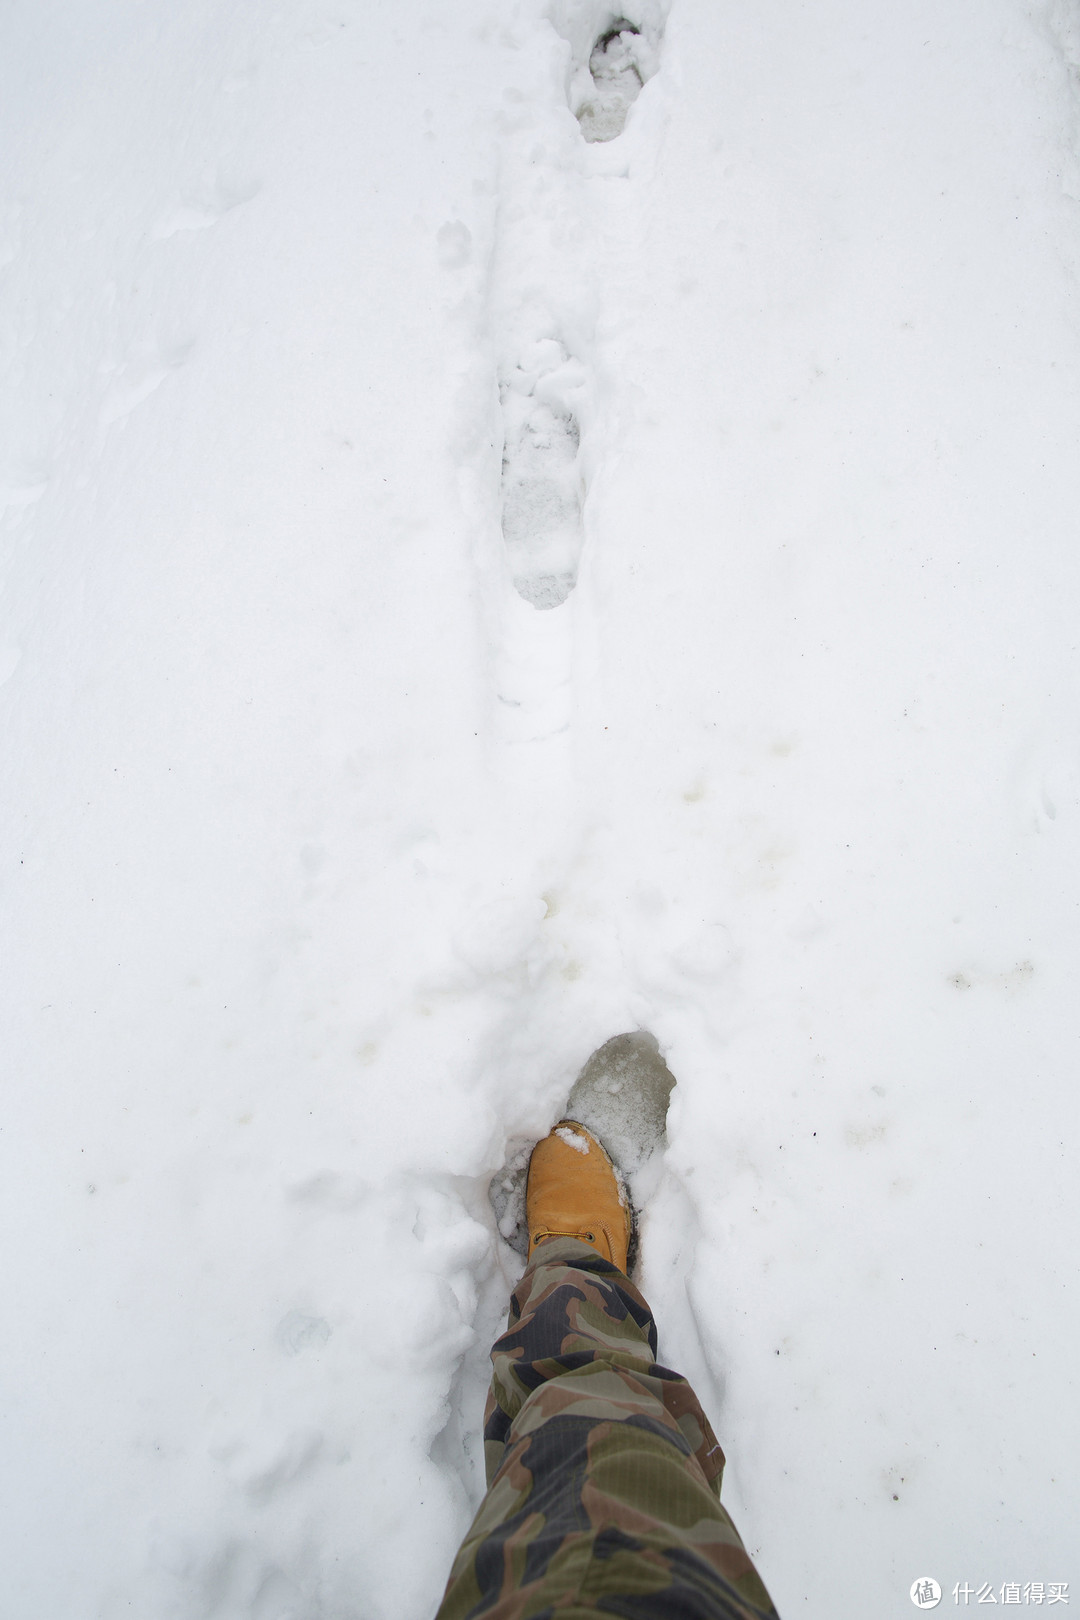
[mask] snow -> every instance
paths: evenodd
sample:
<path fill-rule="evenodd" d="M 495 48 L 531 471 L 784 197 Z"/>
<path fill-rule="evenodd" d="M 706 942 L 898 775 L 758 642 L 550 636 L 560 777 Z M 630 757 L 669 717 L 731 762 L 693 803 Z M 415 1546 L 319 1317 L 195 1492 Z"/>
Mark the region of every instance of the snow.
<path fill-rule="evenodd" d="M 587 1155 L 590 1150 L 587 1140 L 569 1128 L 560 1127 L 554 1132 L 562 1141 L 579 1153 Z"/>
<path fill-rule="evenodd" d="M 1080 27 L 1067 0 L 629 3 L 619 16 L 590 0 L 226 3 L 201 0 L 17 1 L 6 9 L 0 58 L 0 659 L 4 1107 L 4 1606 L 21 1620 L 423 1620 L 478 1498 L 485 1359 L 520 1261 L 498 1237 L 486 1190 L 512 1144 L 549 1128 L 590 1051 L 619 1031 L 652 1030 L 675 1077 L 665 1170 L 644 1222 L 640 1281 L 659 1318 L 662 1358 L 692 1378 L 729 1458 L 724 1495 L 783 1615 L 904 1616 L 916 1577 L 954 1583 L 1076 1581 L 1076 1034 L 1079 811 Z M 617 21 L 637 26 L 597 102 L 623 133 L 579 125 L 594 45 Z"/>

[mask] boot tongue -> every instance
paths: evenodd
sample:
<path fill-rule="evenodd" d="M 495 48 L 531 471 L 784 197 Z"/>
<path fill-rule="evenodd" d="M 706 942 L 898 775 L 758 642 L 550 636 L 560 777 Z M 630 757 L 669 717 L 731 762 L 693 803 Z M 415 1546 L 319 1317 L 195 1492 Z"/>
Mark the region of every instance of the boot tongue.
<path fill-rule="evenodd" d="M 570 1238 L 584 1243 L 593 1248 L 605 1259 L 613 1263 L 613 1252 L 610 1236 L 605 1226 L 599 1224 L 589 1229 L 570 1229 L 569 1222 L 565 1227 L 560 1223 L 559 1229 L 545 1228 L 533 1236 L 532 1253 L 543 1242 L 557 1238 Z"/>

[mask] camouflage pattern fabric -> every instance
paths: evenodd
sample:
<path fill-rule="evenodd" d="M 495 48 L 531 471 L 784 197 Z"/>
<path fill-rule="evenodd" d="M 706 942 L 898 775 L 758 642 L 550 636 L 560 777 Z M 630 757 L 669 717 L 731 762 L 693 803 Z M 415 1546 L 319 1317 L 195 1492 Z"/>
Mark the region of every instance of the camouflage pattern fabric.
<path fill-rule="evenodd" d="M 600 1615 L 636 1620 L 777 1620 L 776 1611 L 720 1499 L 723 1455 L 691 1387 L 681 1376 L 655 1363 L 656 1331 L 648 1305 L 632 1282 L 588 1245 L 574 1239 L 552 1239 L 539 1246 L 512 1298 L 507 1331 L 492 1348 L 493 1378 L 484 1422 L 488 1491 L 454 1563 L 437 1620 L 588 1620 Z"/>

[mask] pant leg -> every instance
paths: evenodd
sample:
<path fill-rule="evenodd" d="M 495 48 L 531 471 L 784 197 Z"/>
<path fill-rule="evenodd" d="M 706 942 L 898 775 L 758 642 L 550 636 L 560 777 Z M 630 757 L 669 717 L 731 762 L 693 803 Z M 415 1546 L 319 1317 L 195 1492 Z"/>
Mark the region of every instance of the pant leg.
<path fill-rule="evenodd" d="M 655 1362 L 656 1330 L 646 1301 L 626 1277 L 587 1244 L 556 1238 L 539 1246 L 512 1298 L 507 1331 L 492 1349 L 493 1377 L 484 1426 L 489 1490 L 457 1556 L 436 1620 L 581 1620 L 597 1615 L 621 1616 L 625 1620 L 778 1620 L 770 1599 L 719 1497 L 724 1457 L 689 1383 Z"/>

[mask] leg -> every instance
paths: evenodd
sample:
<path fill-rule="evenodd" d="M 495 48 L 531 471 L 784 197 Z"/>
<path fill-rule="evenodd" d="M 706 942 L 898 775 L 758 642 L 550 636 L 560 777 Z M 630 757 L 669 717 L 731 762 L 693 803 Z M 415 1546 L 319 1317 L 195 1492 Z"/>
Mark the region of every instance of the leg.
<path fill-rule="evenodd" d="M 540 1242 L 512 1299 L 508 1330 L 492 1349 L 493 1377 L 485 1425 L 489 1490 L 457 1556 L 437 1620 L 579 1620 L 601 1614 L 644 1620 L 776 1620 L 774 1608 L 718 1496 L 724 1458 L 690 1385 L 655 1362 L 656 1332 L 647 1303 L 622 1272 L 587 1243 L 568 1236 Z"/>

